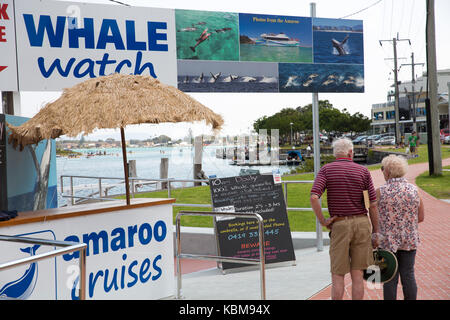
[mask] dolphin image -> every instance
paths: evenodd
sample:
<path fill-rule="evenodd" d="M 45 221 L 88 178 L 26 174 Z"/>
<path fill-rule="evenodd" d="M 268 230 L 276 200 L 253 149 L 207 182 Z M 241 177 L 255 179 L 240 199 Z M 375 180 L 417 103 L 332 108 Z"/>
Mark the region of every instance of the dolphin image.
<path fill-rule="evenodd" d="M 192 32 L 198 30 L 196 27 L 192 26 L 192 27 L 183 28 L 176 31 L 179 32 Z"/>
<path fill-rule="evenodd" d="M 242 77 L 242 82 L 256 82 L 256 78 L 248 76 L 244 76 L 246 77 Z"/>
<path fill-rule="evenodd" d="M 312 73 L 314 74 L 310 74 L 308 78 L 313 79 L 319 76 L 317 73 Z"/>
<path fill-rule="evenodd" d="M 234 81 L 239 77 L 235 75 L 231 75 L 231 74 L 222 81 L 224 82 L 230 82 Z"/>
<path fill-rule="evenodd" d="M 220 72 L 216 74 L 215 75 L 210 72 L 210 73 L 212 77 L 209 82 L 214 83 L 217 81 L 221 74 L 221 72 Z"/>
<path fill-rule="evenodd" d="M 322 83 L 322 85 L 326 85 L 325 86 L 330 84 L 336 81 L 332 79 L 328 79 Z"/>
<path fill-rule="evenodd" d="M 202 72 L 199 78 L 200 83 L 202 83 L 204 80 L 204 76 L 203 72 Z"/>
<path fill-rule="evenodd" d="M 299 76 L 290 76 L 287 81 L 285 85 L 283 86 L 284 88 L 294 86 L 299 86 L 298 82 L 296 81 L 298 77 Z"/>
<path fill-rule="evenodd" d="M 4 285 L 0 290 L 0 297 L 5 297 L 19 299 L 26 299 L 30 296 L 34 289 L 36 284 L 38 272 L 38 267 L 37 262 L 33 262 L 30 266 L 20 278 L 16 280 L 10 282 Z M 41 245 L 35 245 L 32 247 L 28 247 L 24 249 L 19 249 L 25 253 L 29 253 L 32 257 L 40 246 Z"/>
<path fill-rule="evenodd" d="M 334 39 L 331 40 L 333 47 L 337 50 L 339 55 L 346 55 L 348 54 L 343 47 L 344 45 L 347 41 L 349 37 L 349 35 L 347 35 L 342 42 L 340 42 Z"/>
<path fill-rule="evenodd" d="M 196 39 L 197 42 L 195 46 L 191 46 L 190 49 L 194 52 L 195 52 L 195 48 L 203 42 L 208 39 L 211 34 L 212 33 L 207 33 L 208 29 L 207 27 L 202 33 L 198 39 Z"/>
<path fill-rule="evenodd" d="M 278 82 L 278 79 L 275 77 L 267 77 L 263 76 L 263 78 L 259 81 L 262 83 L 273 83 Z"/>
<path fill-rule="evenodd" d="M 189 83 L 189 76 L 185 76 L 185 80 L 184 78 L 183 83 Z"/>
<path fill-rule="evenodd" d="M 310 85 L 314 80 L 310 78 L 311 79 L 309 79 L 303 83 L 303 86 L 306 87 L 310 86 Z"/>
<path fill-rule="evenodd" d="M 231 30 L 231 28 L 227 27 L 228 28 L 216 29 L 215 32 L 218 33 L 225 32 Z"/>

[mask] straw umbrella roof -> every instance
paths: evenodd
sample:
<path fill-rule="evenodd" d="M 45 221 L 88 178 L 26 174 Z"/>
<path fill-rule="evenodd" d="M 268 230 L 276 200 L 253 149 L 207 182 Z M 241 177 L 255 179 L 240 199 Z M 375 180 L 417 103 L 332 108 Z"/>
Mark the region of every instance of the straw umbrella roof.
<path fill-rule="evenodd" d="M 66 135 L 73 137 L 81 133 L 86 134 L 92 133 L 95 129 L 108 128 L 123 128 L 128 125 L 146 123 L 183 122 L 204 121 L 218 131 L 224 123 L 222 117 L 173 86 L 166 85 L 150 76 L 115 74 L 91 79 L 64 90 L 60 98 L 53 102 L 46 105 L 31 119 L 20 126 L 7 125 L 11 131 L 9 141 L 15 147 L 19 146 L 21 151 L 26 145 L 37 143 L 42 140 Z"/>

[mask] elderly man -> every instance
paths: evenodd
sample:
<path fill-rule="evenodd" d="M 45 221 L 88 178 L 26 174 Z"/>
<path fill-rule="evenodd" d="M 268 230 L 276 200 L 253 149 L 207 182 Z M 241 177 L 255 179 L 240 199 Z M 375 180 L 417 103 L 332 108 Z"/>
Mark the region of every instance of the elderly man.
<path fill-rule="evenodd" d="M 363 299 L 364 293 L 363 272 L 373 261 L 372 247 L 378 246 L 378 239 L 371 240 L 371 233 L 378 233 L 378 214 L 375 189 L 369 171 L 365 167 L 353 162 L 353 144 L 348 138 L 333 141 L 333 153 L 337 160 L 322 167 L 316 177 L 311 192 L 311 205 L 320 223 L 330 229 L 330 259 L 332 278 L 332 299 L 337 300 L 342 299 L 344 291 L 344 275 L 350 272 L 352 281 L 352 299 Z M 330 218 L 324 219 L 319 199 L 325 190 L 327 190 L 327 199 Z M 368 191 L 370 206 L 369 210 L 370 222 L 368 217 L 363 194 L 364 189 Z"/>

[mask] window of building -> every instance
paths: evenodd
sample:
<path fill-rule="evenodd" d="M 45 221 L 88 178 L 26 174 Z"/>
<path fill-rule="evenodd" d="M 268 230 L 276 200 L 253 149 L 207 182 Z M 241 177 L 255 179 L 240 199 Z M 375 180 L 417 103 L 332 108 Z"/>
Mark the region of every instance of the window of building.
<path fill-rule="evenodd" d="M 373 119 L 376 120 L 384 120 L 384 112 L 374 112 Z"/>
<path fill-rule="evenodd" d="M 426 109 L 422 107 L 423 108 L 417 108 L 416 111 L 416 116 L 426 116 Z"/>
<path fill-rule="evenodd" d="M 395 119 L 395 111 L 387 111 L 386 114 L 386 119 Z"/>

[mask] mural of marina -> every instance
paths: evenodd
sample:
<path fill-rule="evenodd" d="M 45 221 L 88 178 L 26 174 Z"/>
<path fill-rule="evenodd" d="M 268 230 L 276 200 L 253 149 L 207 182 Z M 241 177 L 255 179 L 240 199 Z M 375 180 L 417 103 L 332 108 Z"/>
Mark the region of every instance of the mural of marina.
<path fill-rule="evenodd" d="M 177 59 L 207 60 L 230 60 L 239 61 L 238 23 L 238 13 L 198 11 L 192 10 L 175 10 L 177 51 Z"/>
<path fill-rule="evenodd" d="M 279 92 L 364 92 L 364 66 L 351 64 L 345 66 L 337 64 L 307 64 L 279 63 Z"/>
<path fill-rule="evenodd" d="M 245 62 L 227 62 L 205 61 L 200 61 L 178 60 L 178 88 L 185 92 L 278 92 L 278 63 Z"/>
<path fill-rule="evenodd" d="M 287 62 L 312 62 L 312 33 L 311 18 L 303 17 L 275 16 L 271 15 L 249 14 L 239 14 L 239 23 L 240 61 L 247 61 Z"/>

